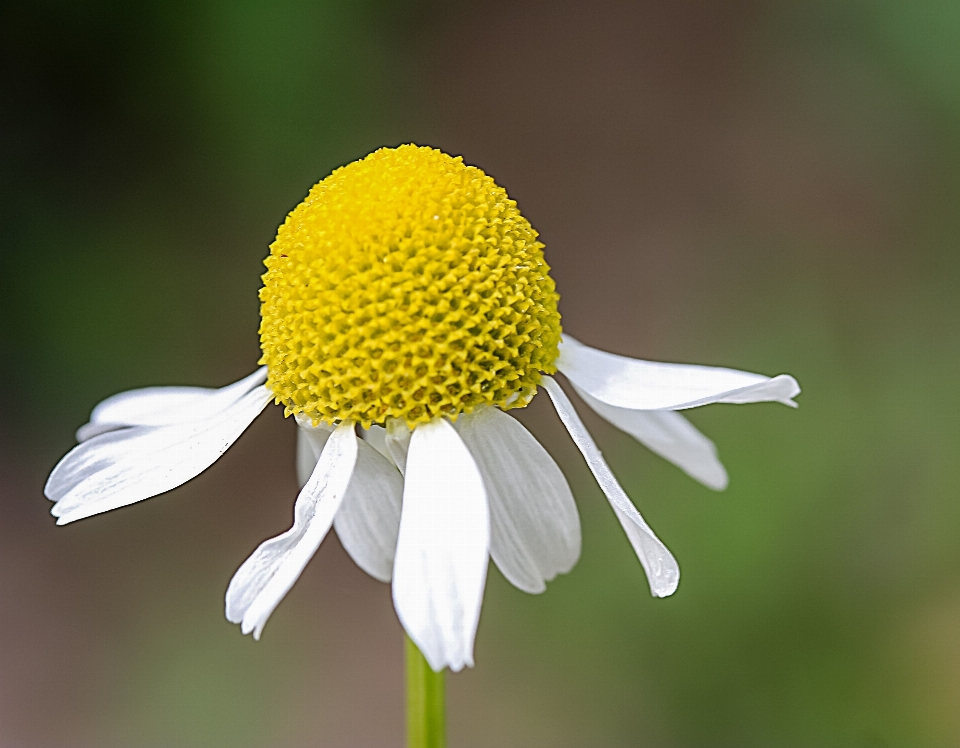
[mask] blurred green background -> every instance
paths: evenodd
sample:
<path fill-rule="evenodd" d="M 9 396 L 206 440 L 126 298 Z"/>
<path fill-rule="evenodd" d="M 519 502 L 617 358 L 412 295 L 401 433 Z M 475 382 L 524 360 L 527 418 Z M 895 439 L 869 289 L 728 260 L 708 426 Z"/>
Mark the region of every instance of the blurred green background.
<path fill-rule="evenodd" d="M 462 155 L 504 184 L 546 241 L 567 331 L 596 346 L 635 356 L 795 374 L 804 388 L 800 408 L 713 406 L 690 416 L 717 443 L 732 478 L 728 491 L 715 495 L 586 412 L 587 423 L 641 510 L 681 562 L 684 579 L 675 597 L 654 601 L 618 524 L 543 397 L 520 415 L 562 464 L 578 498 L 585 532 L 581 562 L 539 597 L 517 592 L 491 566 L 473 670 L 449 678 L 450 746 L 862 747 L 960 746 L 960 344 L 960 5 L 955 2 L 409 2 L 375 0 L 128 2 L 12 1 L 0 10 L 0 747 L 401 746 L 402 638 L 387 588 L 357 570 L 331 535 L 256 644 L 223 619 L 223 591 L 234 570 L 260 541 L 287 528 L 295 495 L 293 425 L 272 407 L 212 469 L 168 495 L 64 528 L 55 528 L 41 485 L 94 404 L 115 391 L 151 384 L 225 384 L 247 374 L 256 363 L 259 273 L 275 229 L 316 180 L 377 147 L 413 141 Z"/>

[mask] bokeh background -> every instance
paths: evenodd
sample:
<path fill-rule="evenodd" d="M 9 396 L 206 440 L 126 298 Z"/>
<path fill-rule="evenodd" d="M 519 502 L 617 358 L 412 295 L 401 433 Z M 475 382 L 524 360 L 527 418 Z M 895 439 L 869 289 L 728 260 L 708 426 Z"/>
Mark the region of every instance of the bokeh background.
<path fill-rule="evenodd" d="M 402 742 L 402 640 L 387 588 L 357 570 L 331 535 L 256 644 L 223 619 L 222 594 L 234 570 L 260 541 L 287 528 L 295 495 L 293 425 L 271 407 L 212 469 L 167 496 L 56 529 L 41 485 L 96 401 L 117 391 L 150 384 L 220 385 L 240 378 L 256 364 L 259 273 L 277 226 L 317 179 L 379 146 L 415 141 L 462 155 L 504 184 L 541 234 L 561 293 L 565 328 L 583 341 L 626 355 L 795 374 L 804 388 L 800 408 L 713 406 L 690 416 L 718 445 L 733 480 L 725 493 L 713 494 L 586 412 L 584 417 L 636 503 L 682 563 L 683 582 L 673 598 L 654 600 L 613 514 L 542 396 L 520 416 L 558 458 L 577 494 L 585 538 L 580 564 L 536 598 L 516 591 L 491 566 L 473 670 L 449 678 L 450 746 L 862 747 L 960 746 L 960 251 L 960 5 L 950 0 L 755 2 L 277 0 L 273 2 L 14 0 L 0 7 L 0 745 L 18 748 L 400 746 Z"/>

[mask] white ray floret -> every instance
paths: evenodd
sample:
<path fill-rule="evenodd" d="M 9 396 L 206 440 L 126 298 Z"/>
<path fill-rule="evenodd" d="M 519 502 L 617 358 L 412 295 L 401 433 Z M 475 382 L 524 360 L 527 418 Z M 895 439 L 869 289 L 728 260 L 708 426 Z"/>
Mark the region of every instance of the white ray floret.
<path fill-rule="evenodd" d="M 772 378 L 757 374 L 724 368 L 643 361 L 602 351 L 582 344 L 565 334 L 562 339 L 557 367 L 577 387 L 603 403 L 622 408 L 644 410 L 680 410 L 715 403 L 740 404 L 773 401 L 796 407 L 792 399 L 801 391 L 793 376 L 781 375 Z"/>
<path fill-rule="evenodd" d="M 646 573 L 652 594 L 656 597 L 665 597 L 674 593 L 679 583 L 679 567 L 674 557 L 654 533 L 624 491 L 609 468 L 565 393 L 552 377 L 544 377 L 543 384 L 567 430 L 614 510 Z"/>
<path fill-rule="evenodd" d="M 77 431 L 77 441 L 82 442 L 99 434 L 131 426 L 164 426 L 182 422 L 202 420 L 225 410 L 266 380 L 266 367 L 261 367 L 250 375 L 239 381 L 218 389 L 198 387 L 150 387 L 119 393 L 99 403 L 91 413 L 90 421 Z"/>
<path fill-rule="evenodd" d="M 596 399 L 574 385 L 577 393 L 592 410 L 621 430 L 631 435 L 651 450 L 679 467 L 696 480 L 715 490 L 724 490 L 729 482 L 727 473 L 719 458 L 715 445 L 678 412 L 662 410 L 636 410 L 615 407 Z"/>
<path fill-rule="evenodd" d="M 439 671 L 446 666 L 455 671 L 473 665 L 473 644 L 479 617 L 487 567 L 490 529 L 486 490 L 478 468 L 469 451 L 453 427 L 443 418 L 415 428 L 411 436 L 406 461 L 402 513 L 394 566 L 393 597 L 397 613 L 410 638 L 416 643 L 433 669 Z"/>
<path fill-rule="evenodd" d="M 372 441 L 379 444 L 377 431 L 368 428 L 358 446 L 357 463 L 344 500 L 334 519 L 334 527 L 346 551 L 360 568 L 379 581 L 390 582 L 399 526 L 403 479 L 396 467 L 384 454 L 370 446 L 371 433 L 375 434 Z M 298 416 L 297 469 L 301 487 L 309 480 L 333 427 L 324 424 L 314 427 L 308 419 Z M 381 433 L 385 430 L 376 426 Z"/>
<path fill-rule="evenodd" d="M 485 407 L 459 418 L 456 427 L 471 453 L 480 471 L 489 501 L 491 530 L 490 550 L 492 558 L 506 578 L 519 589 L 531 593 L 541 593 L 556 575 L 570 571 L 579 557 L 581 541 L 580 520 L 572 494 L 562 472 L 544 448 L 516 419 L 495 408 Z"/>
<path fill-rule="evenodd" d="M 176 488 L 199 474 L 219 458 L 237 439 L 273 397 L 265 386 L 258 385 L 227 407 L 211 414 L 209 418 L 163 425 L 136 425 L 102 433 L 80 444 L 64 457 L 51 473 L 44 490 L 47 497 L 55 502 L 52 512 L 61 525 L 146 499 Z"/>
<path fill-rule="evenodd" d="M 258 639 L 270 615 L 298 578 L 328 532 L 347 491 L 357 461 L 358 445 L 352 422 L 344 422 L 337 427 L 327 440 L 313 472 L 296 501 L 294 525 L 286 532 L 261 544 L 233 576 L 226 595 L 226 618 L 234 623 L 239 623 L 244 634 L 252 633 Z"/>
<path fill-rule="evenodd" d="M 395 466 L 364 441 L 359 440 L 356 468 L 342 505 L 334 520 L 334 527 L 347 553 L 362 570 L 381 582 L 391 582 L 401 516 L 401 501 L 404 483 L 403 478 Z"/>

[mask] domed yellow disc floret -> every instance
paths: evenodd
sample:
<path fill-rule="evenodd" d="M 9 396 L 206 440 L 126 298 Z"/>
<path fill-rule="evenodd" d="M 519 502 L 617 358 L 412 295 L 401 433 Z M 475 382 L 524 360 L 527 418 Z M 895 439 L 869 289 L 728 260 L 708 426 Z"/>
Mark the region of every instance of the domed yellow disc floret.
<path fill-rule="evenodd" d="M 303 413 L 315 422 L 353 420 L 367 426 L 397 417 L 412 425 L 444 415 L 453 417 L 486 403 L 505 409 L 525 405 L 533 395 L 542 373 L 554 373 L 561 330 L 557 295 L 535 231 L 503 189 L 479 169 L 432 148 L 408 145 L 381 149 L 336 171 L 316 185 L 280 228 L 267 260 L 261 293 L 261 363 L 268 365 L 268 385 L 288 414 Z"/>

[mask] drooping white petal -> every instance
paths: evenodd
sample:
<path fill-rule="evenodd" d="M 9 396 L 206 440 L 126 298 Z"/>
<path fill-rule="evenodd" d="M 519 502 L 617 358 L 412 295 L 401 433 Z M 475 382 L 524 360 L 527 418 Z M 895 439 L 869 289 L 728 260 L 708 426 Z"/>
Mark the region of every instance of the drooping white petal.
<path fill-rule="evenodd" d="M 392 418 L 387 421 L 386 427 L 385 446 L 389 455 L 402 474 L 405 473 L 408 450 L 411 437 L 411 431 L 404 420 Z"/>
<path fill-rule="evenodd" d="M 447 666 L 455 672 L 473 664 L 473 645 L 479 617 L 488 561 L 489 523 L 487 500 L 481 475 L 469 451 L 451 424 L 443 418 L 414 428 L 407 455 L 400 528 L 393 577 L 393 600 L 401 623 L 436 672 Z"/>
<path fill-rule="evenodd" d="M 473 456 L 482 476 L 490 509 L 490 554 L 506 578 L 519 589 L 532 593 L 540 593 L 558 573 L 566 573 L 574 566 L 580 554 L 581 532 L 579 517 L 572 493 L 562 472 L 546 450 L 515 418 L 494 407 L 483 407 L 457 419 L 457 430 Z"/>
<path fill-rule="evenodd" d="M 301 414 L 297 414 L 295 418 L 298 425 L 297 434 L 296 465 L 297 475 L 300 487 L 304 486 L 309 479 L 319 459 L 325 444 L 334 427 L 324 423 L 314 427 L 311 420 Z"/>
<path fill-rule="evenodd" d="M 390 582 L 399 526 L 403 478 L 389 457 L 384 456 L 365 441 L 361 441 L 358 446 L 357 463 L 343 502 L 335 517 L 334 526 L 345 549 L 358 566 L 379 581 Z M 317 463 L 323 448 L 333 428 L 325 424 L 315 427 L 308 418 L 297 416 L 298 427 L 297 456 L 297 471 L 301 487 L 305 485 Z M 379 439 L 385 451 L 385 429 L 375 426 L 364 432 L 364 439 Z M 379 429 L 379 435 L 372 429 Z"/>
<path fill-rule="evenodd" d="M 159 413 L 160 415 L 168 409 L 182 414 L 190 404 L 202 402 L 216 393 L 216 389 L 197 387 L 152 387 L 121 393 L 110 398 L 96 406 L 111 405 L 115 402 L 122 406 L 122 399 L 129 395 L 132 407 L 142 403 L 145 407 L 152 407 L 162 398 L 164 405 L 158 410 L 146 410 L 147 420 Z M 79 428 L 75 435 L 79 443 L 104 433 L 135 425 L 140 415 L 131 407 L 127 418 L 121 419 L 119 412 L 114 420 L 103 420 L 102 416 L 98 417 L 96 408 L 91 414 L 91 420 Z M 105 413 L 109 415 L 112 408 L 106 408 Z M 153 423 L 139 425 L 163 425 Z"/>
<path fill-rule="evenodd" d="M 123 392 L 106 399 L 97 405 L 91 413 L 90 421 L 77 431 L 77 440 L 82 442 L 99 434 L 129 426 L 163 426 L 181 422 L 205 419 L 227 408 L 256 387 L 264 382 L 267 374 L 266 367 L 261 367 L 251 375 L 239 381 L 218 389 L 197 387 L 150 387 Z"/>
<path fill-rule="evenodd" d="M 679 567 L 671 553 L 652 531 L 617 481 L 569 399 L 553 378 L 544 376 L 542 381 L 561 419 L 608 499 L 628 537 L 646 573 L 652 594 L 657 597 L 663 597 L 673 594 L 679 582 Z"/>
<path fill-rule="evenodd" d="M 392 463 L 364 441 L 359 441 L 356 466 L 343 502 L 335 517 L 334 526 L 346 551 L 360 568 L 379 581 L 387 582 L 391 579 L 400 522 L 403 477 Z"/>
<path fill-rule="evenodd" d="M 227 450 L 273 397 L 265 385 L 260 385 L 223 410 L 204 420 L 178 423 L 167 426 L 135 426 L 105 433 L 87 440 L 70 451 L 52 471 L 44 490 L 46 496 L 56 502 L 51 511 L 61 525 L 146 499 L 173 489 L 191 479 L 207 468 Z"/>
<path fill-rule="evenodd" d="M 773 401 L 796 407 L 792 399 L 801 392 L 798 383 L 789 374 L 772 377 L 724 368 L 652 362 L 620 356 L 586 346 L 565 334 L 562 339 L 557 367 L 578 388 L 600 401 L 617 407 L 645 410 L 676 410 L 723 402 L 738 404 Z"/>
<path fill-rule="evenodd" d="M 633 410 L 612 406 L 602 402 L 575 386 L 577 393 L 594 411 L 615 426 L 629 434 L 653 451 L 679 467 L 696 480 L 715 490 L 724 490 L 728 484 L 727 472 L 719 459 L 715 445 L 678 412 Z"/>
<path fill-rule="evenodd" d="M 294 524 L 288 531 L 261 544 L 241 566 L 231 581 L 226 594 L 226 616 L 229 621 L 240 624 L 243 635 L 253 632 L 254 638 L 258 639 L 270 615 L 298 578 L 328 532 L 345 494 L 356 464 L 358 443 L 352 422 L 343 422 L 334 431 L 324 446 L 319 460 L 310 478 L 298 496 L 294 511 Z"/>

